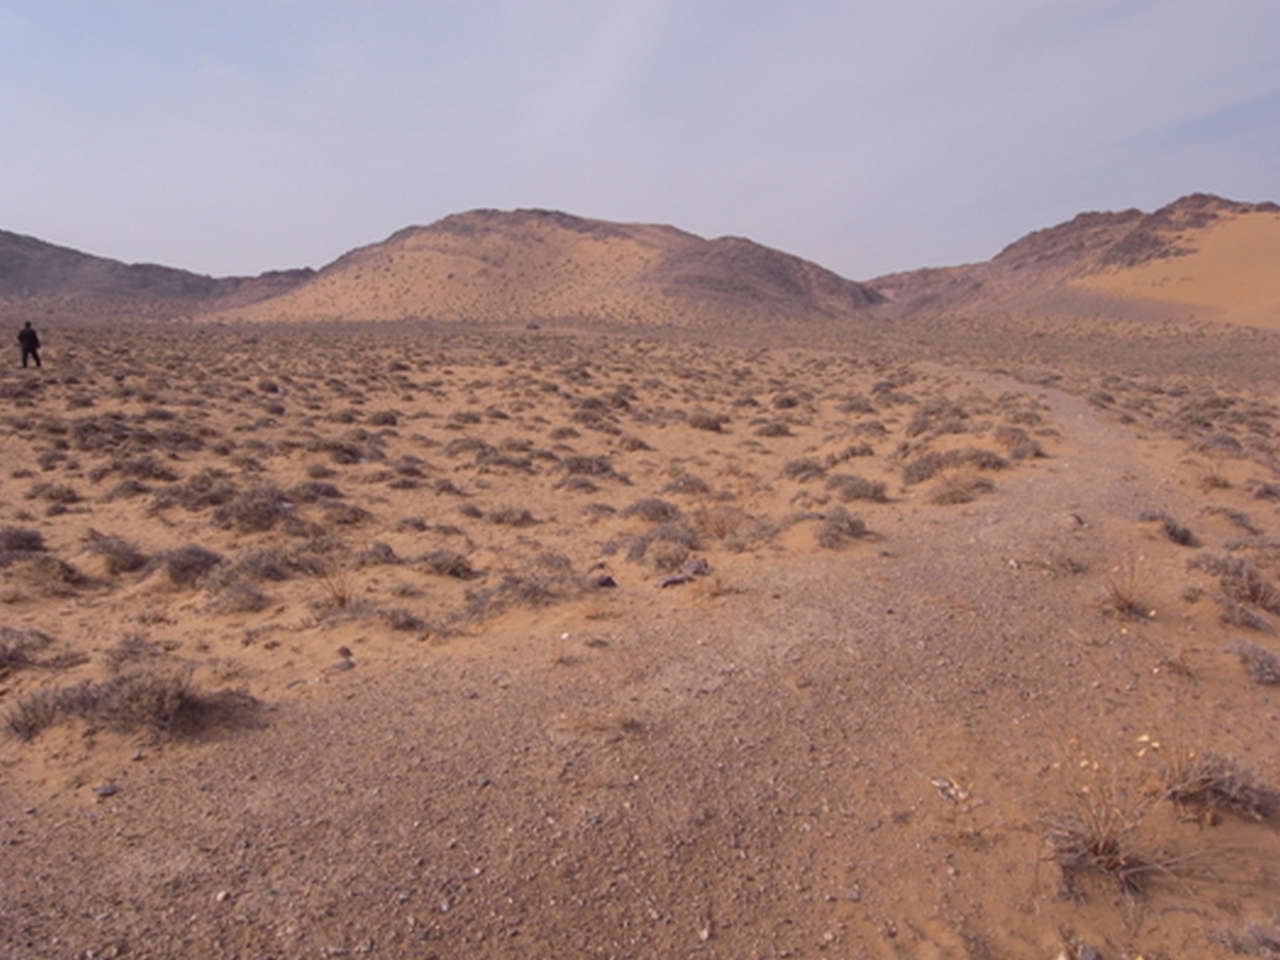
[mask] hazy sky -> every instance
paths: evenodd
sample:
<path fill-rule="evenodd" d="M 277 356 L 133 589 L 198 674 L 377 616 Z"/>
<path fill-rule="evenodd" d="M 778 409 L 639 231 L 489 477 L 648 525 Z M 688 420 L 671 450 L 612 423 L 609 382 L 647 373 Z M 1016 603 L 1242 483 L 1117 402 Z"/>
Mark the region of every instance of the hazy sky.
<path fill-rule="evenodd" d="M 1280 199 L 1280 3 L 1274 0 L 907 0 L 884 2 L 636 0 L 629 2 L 352 2 L 291 0 L 14 2 L 0 6 L 0 227 L 118 259 L 157 262 L 218 274 L 326 263 L 351 247 L 381 239 L 400 227 L 476 207 L 544 206 L 591 217 L 670 223 L 706 236 L 744 235 L 861 279 L 892 270 L 986 258 L 1021 234 L 1089 209 L 1152 208 L 1196 189 L 1248 200 Z"/>

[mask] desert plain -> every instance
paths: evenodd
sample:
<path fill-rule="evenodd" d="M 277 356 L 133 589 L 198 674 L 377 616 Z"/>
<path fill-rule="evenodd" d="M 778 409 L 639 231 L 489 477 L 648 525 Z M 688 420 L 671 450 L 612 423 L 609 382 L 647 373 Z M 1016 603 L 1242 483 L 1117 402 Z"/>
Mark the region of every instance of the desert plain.
<path fill-rule="evenodd" d="M 1194 194 L 1158 211 L 1087 215 L 1019 240 L 988 262 L 854 282 L 739 238 L 705 241 L 669 227 L 610 224 L 540 211 L 473 211 L 355 251 L 326 268 L 214 286 L 80 259 L 7 235 L 28 279 L 2 306 L 41 329 L 44 367 L 0 373 L 0 957 L 583 957 L 1162 958 L 1280 957 L 1280 582 L 1280 209 Z"/>

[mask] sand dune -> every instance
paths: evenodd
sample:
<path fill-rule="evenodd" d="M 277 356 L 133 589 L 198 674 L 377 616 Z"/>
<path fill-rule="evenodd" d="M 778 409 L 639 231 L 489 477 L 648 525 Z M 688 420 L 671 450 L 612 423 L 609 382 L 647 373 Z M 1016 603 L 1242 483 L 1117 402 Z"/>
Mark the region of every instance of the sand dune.
<path fill-rule="evenodd" d="M 1208 316 L 1228 322 L 1276 328 L 1280 327 L 1280 213 L 1257 212 L 1229 216 L 1199 229 L 1177 234 L 1177 240 L 1188 247 L 1188 252 L 1176 256 L 1152 260 L 1130 267 L 1114 268 L 1072 281 L 1082 289 L 1124 298 L 1181 304 L 1205 309 Z"/>

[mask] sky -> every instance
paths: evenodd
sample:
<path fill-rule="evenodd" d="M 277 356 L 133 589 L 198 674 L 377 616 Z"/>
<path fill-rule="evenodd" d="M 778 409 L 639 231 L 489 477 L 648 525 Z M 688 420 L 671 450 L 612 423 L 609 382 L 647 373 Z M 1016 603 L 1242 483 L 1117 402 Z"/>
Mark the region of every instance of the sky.
<path fill-rule="evenodd" d="M 338 2 L 334 0 L 47 1 L 0 5 L 0 228 L 129 262 L 154 262 L 220 275 L 324 264 L 355 247 L 468 208 L 540 207 L 611 220 L 669 223 L 704 236 L 739 235 L 808 258 L 855 280 L 904 269 L 985 259 L 1019 236 L 1090 209 L 1155 208 L 1194 190 L 1245 200 L 1280 200 L 1280 2 L 1272 0 L 902 0 L 896 3 L 744 0 Z"/>

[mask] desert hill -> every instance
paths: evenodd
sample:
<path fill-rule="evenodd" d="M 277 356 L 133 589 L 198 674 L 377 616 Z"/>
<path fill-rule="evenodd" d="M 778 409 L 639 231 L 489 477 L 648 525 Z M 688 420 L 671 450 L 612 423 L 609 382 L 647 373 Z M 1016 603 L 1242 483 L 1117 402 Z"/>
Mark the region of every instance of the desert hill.
<path fill-rule="evenodd" d="M 271 271 L 255 277 L 215 277 L 151 263 L 132 264 L 93 255 L 17 233 L 0 231 L 0 301 L 8 312 L 19 316 L 68 315 L 86 318 L 110 316 L 119 314 L 161 316 L 190 311 L 196 304 L 239 305 L 279 294 L 309 277 L 313 271 L 306 269 Z"/>
<path fill-rule="evenodd" d="M 755 320 L 845 319 L 883 300 L 874 289 L 845 279 L 817 265 L 742 238 L 726 237 L 708 240 L 670 226 L 614 223 L 540 210 L 475 210 L 399 231 L 382 242 L 355 249 L 321 270 L 317 276 L 287 293 L 243 309 L 220 312 L 221 319 L 258 321 L 434 319 L 448 321 L 488 321 L 587 320 L 595 323 L 697 326 Z"/>
<path fill-rule="evenodd" d="M 1263 325 L 1280 324 L 1280 276 L 1271 268 L 1280 252 L 1280 207 L 1273 203 L 1242 203 L 1207 194 L 1189 194 L 1149 214 L 1133 208 L 1119 212 L 1085 212 L 1061 224 L 1033 232 L 1012 243 L 987 262 L 905 272 L 875 278 L 868 282 L 895 304 L 899 314 L 937 313 L 964 309 L 1055 309 L 1074 300 L 1103 298 L 1131 305 L 1151 304 L 1186 305 L 1207 316 Z"/>

